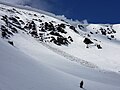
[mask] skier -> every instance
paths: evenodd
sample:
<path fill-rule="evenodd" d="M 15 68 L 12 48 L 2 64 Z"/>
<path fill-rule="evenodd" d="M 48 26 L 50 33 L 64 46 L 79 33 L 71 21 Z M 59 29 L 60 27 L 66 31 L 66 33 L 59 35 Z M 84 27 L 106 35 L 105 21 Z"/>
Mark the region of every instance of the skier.
<path fill-rule="evenodd" d="M 83 88 L 83 79 L 80 83 L 80 88 Z"/>

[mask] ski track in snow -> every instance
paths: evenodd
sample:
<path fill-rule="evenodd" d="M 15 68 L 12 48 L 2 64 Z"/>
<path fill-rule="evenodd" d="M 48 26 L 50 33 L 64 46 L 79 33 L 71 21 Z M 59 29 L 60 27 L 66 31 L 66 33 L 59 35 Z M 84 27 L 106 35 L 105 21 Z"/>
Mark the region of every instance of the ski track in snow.
<path fill-rule="evenodd" d="M 87 67 L 93 68 L 97 68 L 99 67 L 95 65 L 82 59 L 76 57 L 65 52 L 59 49 L 53 47 L 46 43 L 42 42 L 40 42 L 42 45 L 56 53 L 70 60 L 81 64 L 82 65 L 86 66 Z"/>

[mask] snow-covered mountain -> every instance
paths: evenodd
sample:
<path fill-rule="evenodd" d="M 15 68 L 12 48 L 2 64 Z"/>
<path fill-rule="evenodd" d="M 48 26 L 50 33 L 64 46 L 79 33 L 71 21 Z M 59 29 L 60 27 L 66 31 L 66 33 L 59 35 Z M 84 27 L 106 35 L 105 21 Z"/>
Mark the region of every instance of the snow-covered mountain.
<path fill-rule="evenodd" d="M 26 89 L 35 90 L 80 90 L 79 85 L 80 81 L 83 80 L 85 84 L 84 83 L 85 90 L 120 90 L 120 72 L 119 74 L 120 68 L 119 53 L 120 49 L 119 44 L 120 46 L 120 25 L 118 24 L 113 25 L 107 24 L 87 24 L 89 23 L 84 24 L 78 21 L 74 21 L 67 19 L 63 16 L 57 16 L 53 14 L 40 10 L 33 9 L 29 7 L 16 6 L 3 3 L 1 3 L 0 6 L 0 47 L 0 90 L 28 90 Z"/>

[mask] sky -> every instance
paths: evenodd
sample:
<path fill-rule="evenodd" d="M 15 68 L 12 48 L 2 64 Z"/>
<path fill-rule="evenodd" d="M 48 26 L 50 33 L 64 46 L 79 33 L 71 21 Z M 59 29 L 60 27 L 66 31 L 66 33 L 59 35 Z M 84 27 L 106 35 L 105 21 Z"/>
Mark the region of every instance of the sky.
<path fill-rule="evenodd" d="M 51 12 L 58 15 L 64 15 L 68 18 L 75 20 L 76 20 L 76 19 L 81 21 L 85 19 L 87 19 L 89 23 L 120 23 L 120 10 L 119 12 L 120 6 L 120 0 L 5 0 L 6 1 L 12 3 L 10 2 L 17 4 L 28 5 L 35 8 L 40 9 Z M 4 1 L 2 0 L 0 0 L 0 1 Z"/>

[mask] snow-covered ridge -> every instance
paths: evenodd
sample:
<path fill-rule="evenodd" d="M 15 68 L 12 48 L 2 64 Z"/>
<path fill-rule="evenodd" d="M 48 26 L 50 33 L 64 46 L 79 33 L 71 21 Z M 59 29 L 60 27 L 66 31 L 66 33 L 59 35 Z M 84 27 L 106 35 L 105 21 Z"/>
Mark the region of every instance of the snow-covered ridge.
<path fill-rule="evenodd" d="M 71 24 L 76 26 L 78 24 L 82 22 L 76 21 L 75 21 L 68 19 L 63 15 L 56 15 L 52 13 L 38 9 L 30 7 L 31 6 L 25 6 L 12 4 L 5 2 L 0 1 L 0 5 L 1 4 L 8 6 L 15 7 L 21 9 L 32 11 L 44 14 L 55 18 L 61 20 L 65 22 L 69 22 Z"/>
<path fill-rule="evenodd" d="M 100 68 L 115 71 L 119 71 L 120 69 L 119 63 L 120 65 L 119 58 L 119 52 L 120 48 L 118 47 L 120 44 L 119 28 L 120 26 L 119 24 L 114 25 L 106 24 L 82 24 L 78 22 L 77 24 L 71 24 L 68 20 L 64 19 L 65 20 L 58 18 L 53 14 L 48 13 L 44 11 L 40 11 L 29 8 L 19 6 L 15 6 L 7 4 L 2 4 L 1 2 L 0 7 L 0 15 L 1 21 L 0 19 L 1 29 L 1 37 L 8 41 L 10 44 L 14 44 L 16 46 L 17 43 L 21 43 L 16 40 L 16 35 L 21 33 L 32 37 L 39 42 L 43 42 L 55 48 L 75 57 L 85 61 L 86 62 L 88 62 L 88 67 L 90 63 Z M 115 55 L 113 58 L 112 56 L 114 51 Z"/>
<path fill-rule="evenodd" d="M 111 25 L 89 24 L 85 25 L 85 24 L 71 24 L 70 22 L 55 18 L 54 17 L 41 12 L 36 12 L 33 10 L 27 10 L 23 7 L 22 9 L 18 7 L 12 5 L 2 3 L 0 6 L 0 90 L 82 90 L 79 85 L 81 80 L 85 81 L 84 82 L 83 89 L 86 90 L 120 90 L 120 73 L 118 72 L 120 69 L 119 54 L 120 46 L 119 48 L 120 42 L 119 44 L 120 36 L 119 38 L 120 30 L 120 25 Z M 112 38 L 111 35 L 115 35 Z M 105 69 L 106 71 L 100 70 Z"/>

